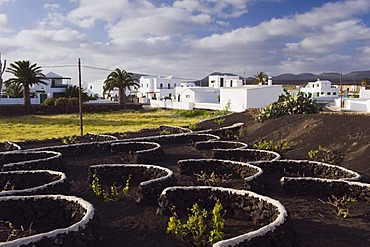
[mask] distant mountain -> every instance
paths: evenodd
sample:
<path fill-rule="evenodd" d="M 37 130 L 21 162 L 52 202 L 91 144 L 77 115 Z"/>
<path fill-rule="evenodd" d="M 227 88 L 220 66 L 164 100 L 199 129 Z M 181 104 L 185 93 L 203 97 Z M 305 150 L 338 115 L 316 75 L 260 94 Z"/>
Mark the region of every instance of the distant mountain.
<path fill-rule="evenodd" d="M 290 84 L 294 85 L 299 84 L 304 84 L 311 81 L 315 81 L 318 79 L 331 81 L 334 84 L 340 84 L 340 73 L 330 72 L 326 72 L 318 75 L 311 73 L 307 73 L 293 74 L 289 73 L 281 74 L 276 76 L 272 76 L 273 82 L 275 84 Z M 366 77 L 370 79 L 370 69 L 365 71 L 354 71 L 346 74 L 342 74 L 342 84 L 361 84 L 361 80 Z M 197 86 L 198 85 L 207 86 L 208 84 L 208 77 L 211 75 L 230 75 L 234 76 L 237 74 L 228 73 L 214 72 L 200 80 L 195 82 Z M 253 84 L 254 79 L 252 76 L 247 78 L 247 84 Z M 244 77 L 239 76 L 241 80 Z"/>

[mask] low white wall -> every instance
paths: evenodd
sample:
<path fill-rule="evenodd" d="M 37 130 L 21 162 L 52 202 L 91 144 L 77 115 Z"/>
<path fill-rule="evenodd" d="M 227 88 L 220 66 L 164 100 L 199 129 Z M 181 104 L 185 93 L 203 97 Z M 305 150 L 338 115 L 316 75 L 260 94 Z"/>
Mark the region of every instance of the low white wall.
<path fill-rule="evenodd" d="M 347 100 L 345 103 L 345 108 L 350 110 L 353 111 L 366 112 L 370 112 L 370 99 L 365 101 L 355 100 Z"/>
<path fill-rule="evenodd" d="M 170 100 L 150 100 L 150 106 L 153 107 L 167 108 L 174 109 L 178 109 L 193 110 L 194 108 L 194 103 L 192 102 L 174 102 Z"/>
<path fill-rule="evenodd" d="M 212 103 L 195 103 L 194 106 L 194 108 L 198 109 L 202 109 L 217 110 L 221 110 L 221 106 L 218 102 L 217 104 Z"/>
<path fill-rule="evenodd" d="M 366 98 L 370 99 L 370 89 L 365 89 L 365 87 L 362 87 L 359 92 L 359 98 Z"/>
<path fill-rule="evenodd" d="M 24 102 L 23 98 L 0 98 L 0 105 L 23 105 L 24 103 Z M 38 98 L 31 98 L 31 104 L 39 105 L 40 103 L 40 99 Z"/>

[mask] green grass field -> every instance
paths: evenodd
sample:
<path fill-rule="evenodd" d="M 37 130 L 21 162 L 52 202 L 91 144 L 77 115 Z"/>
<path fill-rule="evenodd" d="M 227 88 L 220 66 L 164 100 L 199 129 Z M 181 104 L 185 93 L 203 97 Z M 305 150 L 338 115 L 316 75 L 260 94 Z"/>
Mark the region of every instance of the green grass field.
<path fill-rule="evenodd" d="M 118 132 L 135 131 L 146 128 L 156 128 L 162 125 L 185 126 L 196 123 L 200 120 L 207 118 L 210 114 L 184 116 L 184 114 L 179 114 L 179 112 L 167 110 L 156 110 L 152 111 L 146 111 L 97 113 L 87 114 L 83 114 L 83 125 L 84 135 L 88 132 L 97 133 Z M 12 117 L 8 117 L 0 116 L 0 143 L 7 140 L 14 141 L 22 141 L 32 139 L 40 139 L 55 138 L 80 134 L 79 114 L 64 114 L 62 115 L 32 115 Z"/>

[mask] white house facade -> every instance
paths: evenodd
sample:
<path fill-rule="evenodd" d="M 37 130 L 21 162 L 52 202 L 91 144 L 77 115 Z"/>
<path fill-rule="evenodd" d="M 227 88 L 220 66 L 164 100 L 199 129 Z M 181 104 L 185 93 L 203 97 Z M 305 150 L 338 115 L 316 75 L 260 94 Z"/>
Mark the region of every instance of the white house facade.
<path fill-rule="evenodd" d="M 210 75 L 209 77 L 209 81 L 208 86 L 210 87 L 217 88 L 221 88 L 228 87 L 226 88 L 237 87 L 242 87 L 243 85 L 243 81 L 239 79 L 239 76 L 235 75 Z"/>
<path fill-rule="evenodd" d="M 182 82 L 180 78 L 175 78 L 172 76 L 163 77 L 161 76 L 142 76 L 139 81 L 140 86 L 137 92 L 137 97 L 139 98 L 156 99 L 163 99 L 165 98 L 170 99 L 174 97 L 175 91 L 175 87 L 180 86 Z"/>
<path fill-rule="evenodd" d="M 317 100 L 334 100 L 338 98 L 339 98 L 339 91 L 338 87 L 334 86 L 333 86 L 331 82 L 327 80 L 321 80 L 319 79 L 315 82 L 308 82 L 308 84 L 304 87 L 300 87 L 300 92 L 307 94 L 311 94 L 312 98 L 316 99 Z"/>

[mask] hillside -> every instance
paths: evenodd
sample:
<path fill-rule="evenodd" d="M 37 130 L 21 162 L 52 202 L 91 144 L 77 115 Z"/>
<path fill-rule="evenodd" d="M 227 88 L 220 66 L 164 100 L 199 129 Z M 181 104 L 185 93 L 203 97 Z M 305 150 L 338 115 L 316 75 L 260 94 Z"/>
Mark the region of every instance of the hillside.
<path fill-rule="evenodd" d="M 274 119 L 268 120 L 262 123 L 257 123 L 249 113 L 235 113 L 226 118 L 224 125 L 242 121 L 245 125 L 243 132 L 239 140 L 251 145 L 261 139 L 278 141 L 285 140 L 291 143 L 291 149 L 283 154 L 283 158 L 290 159 L 309 159 L 308 152 L 313 149 L 318 149 L 319 145 L 331 149 L 337 156 L 338 165 L 355 170 L 370 179 L 370 115 L 336 114 L 327 113 L 303 115 L 289 115 Z M 198 125 L 201 129 L 202 124 Z"/>
<path fill-rule="evenodd" d="M 288 84 L 293 85 L 304 84 L 310 81 L 316 81 L 318 78 L 322 80 L 330 80 L 334 84 L 340 84 L 340 73 L 334 72 L 325 72 L 320 74 L 306 73 L 295 74 L 287 73 L 282 74 L 278 75 L 272 75 L 274 84 Z M 343 84 L 357 84 L 357 85 L 361 84 L 361 80 L 366 77 L 370 79 L 370 70 L 365 71 L 355 71 L 348 73 L 342 74 L 342 80 Z M 204 86 L 208 85 L 208 80 L 209 74 L 208 76 L 196 82 L 197 86 L 201 85 Z M 218 72 L 214 72 L 209 75 L 211 75 L 230 75 L 235 76 L 236 74 Z M 253 76 L 246 78 L 248 84 L 252 84 L 254 80 Z M 244 79 L 241 76 L 240 79 Z"/>

